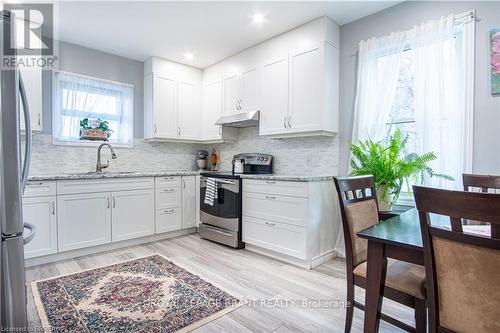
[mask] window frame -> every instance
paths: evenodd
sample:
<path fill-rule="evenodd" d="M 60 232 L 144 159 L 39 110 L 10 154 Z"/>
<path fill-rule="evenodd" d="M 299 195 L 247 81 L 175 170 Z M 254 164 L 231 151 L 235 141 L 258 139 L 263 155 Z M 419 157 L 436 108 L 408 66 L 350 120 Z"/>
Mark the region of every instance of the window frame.
<path fill-rule="evenodd" d="M 86 75 L 69 71 L 59 70 L 52 70 L 52 105 L 51 109 L 52 113 L 52 129 L 51 133 L 53 145 L 70 146 L 97 147 L 106 142 L 111 144 L 115 147 L 126 148 L 133 148 L 135 139 L 134 135 L 135 95 L 135 85 L 123 82 L 99 78 L 94 76 Z M 64 140 L 57 138 L 55 132 L 57 119 L 64 116 L 64 111 L 56 110 L 58 95 L 58 83 L 57 74 L 60 73 L 67 74 L 85 79 L 94 80 L 124 86 L 132 89 L 131 96 L 132 114 L 131 112 L 130 123 L 132 136 L 130 142 L 131 143 L 124 143 L 104 141 L 78 140 L 71 141 L 69 140 Z"/>

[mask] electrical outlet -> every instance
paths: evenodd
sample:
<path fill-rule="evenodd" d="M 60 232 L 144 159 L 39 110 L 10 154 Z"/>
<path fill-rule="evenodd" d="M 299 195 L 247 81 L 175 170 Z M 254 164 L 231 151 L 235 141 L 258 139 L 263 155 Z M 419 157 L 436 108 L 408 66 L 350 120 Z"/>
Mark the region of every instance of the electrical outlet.
<path fill-rule="evenodd" d="M 313 161 L 313 159 L 312 155 L 307 155 L 306 161 L 306 165 L 311 165 Z"/>

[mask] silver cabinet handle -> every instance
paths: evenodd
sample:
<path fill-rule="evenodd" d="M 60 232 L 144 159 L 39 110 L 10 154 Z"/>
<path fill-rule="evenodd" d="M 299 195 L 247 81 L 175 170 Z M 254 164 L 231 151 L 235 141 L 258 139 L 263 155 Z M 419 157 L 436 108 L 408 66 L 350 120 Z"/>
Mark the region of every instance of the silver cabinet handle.
<path fill-rule="evenodd" d="M 164 180 L 172 180 L 175 178 L 173 177 L 165 177 Z"/>
<path fill-rule="evenodd" d="M 175 212 L 175 209 L 167 209 L 169 210 L 165 210 L 164 213 L 167 214 L 171 214 Z"/>
<path fill-rule="evenodd" d="M 178 134 L 180 137 L 181 133 L 181 129 L 182 128 L 178 127 Z"/>
<path fill-rule="evenodd" d="M 275 198 L 277 197 L 273 196 L 266 195 L 265 198 L 268 199 L 272 200 L 277 199 Z"/>
<path fill-rule="evenodd" d="M 154 133 L 157 133 L 157 125 L 155 122 L 154 127 Z"/>
<path fill-rule="evenodd" d="M 222 135 L 222 126 L 219 126 L 218 132 L 219 130 L 219 135 L 223 136 Z"/>
<path fill-rule="evenodd" d="M 113 197 L 113 208 L 117 207 L 116 206 L 116 203 L 114 195 Z"/>
<path fill-rule="evenodd" d="M 289 116 L 288 119 L 288 127 L 291 128 L 291 116 Z"/>
<path fill-rule="evenodd" d="M 163 192 L 173 192 L 176 190 L 172 188 L 169 189 L 164 189 Z"/>
<path fill-rule="evenodd" d="M 276 181 L 266 181 L 267 184 L 276 184 Z"/>
<path fill-rule="evenodd" d="M 37 125 L 40 126 L 41 124 L 41 116 L 39 113 L 38 116 Z"/>
<path fill-rule="evenodd" d="M 186 180 L 182 179 L 182 185 L 183 187 L 181 188 L 185 189 L 186 187 L 185 181 Z"/>
<path fill-rule="evenodd" d="M 285 115 L 283 122 L 284 128 L 286 129 L 287 128 L 286 121 L 286 117 Z"/>
<path fill-rule="evenodd" d="M 51 211 L 52 215 L 55 215 L 55 203 L 56 202 L 52 201 L 51 206 Z"/>
<path fill-rule="evenodd" d="M 110 200 L 108 196 L 107 198 L 107 207 L 109 210 L 110 206 Z"/>
<path fill-rule="evenodd" d="M 269 226 L 275 226 L 276 224 L 275 223 L 271 223 L 266 221 L 265 224 Z"/>

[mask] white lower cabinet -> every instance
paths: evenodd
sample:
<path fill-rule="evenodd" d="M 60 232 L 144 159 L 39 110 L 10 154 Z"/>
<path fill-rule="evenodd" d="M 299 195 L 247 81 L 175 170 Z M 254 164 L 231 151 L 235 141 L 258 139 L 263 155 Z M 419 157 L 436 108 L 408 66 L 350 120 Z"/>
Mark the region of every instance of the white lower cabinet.
<path fill-rule="evenodd" d="M 154 199 L 154 189 L 149 190 L 137 190 L 114 192 L 112 194 L 112 242 L 136 238 L 155 234 Z"/>
<path fill-rule="evenodd" d="M 181 217 L 181 210 L 178 206 L 174 208 L 171 208 L 159 210 L 156 211 L 156 233 L 160 233 L 173 231 L 180 230 L 182 226 Z"/>
<path fill-rule="evenodd" d="M 307 229 L 304 227 L 299 227 L 283 223 L 275 222 L 265 219 L 258 219 L 246 216 L 243 230 L 245 242 L 252 244 L 287 255 L 301 259 L 306 259 L 307 257 L 306 249 L 307 235 Z"/>
<path fill-rule="evenodd" d="M 56 196 L 48 196 L 46 197 L 31 197 L 23 199 L 23 220 L 35 226 L 36 230 L 36 235 L 31 242 L 24 246 L 25 258 L 29 258 L 56 253 L 57 251 L 57 230 L 56 207 Z"/>
<path fill-rule="evenodd" d="M 59 251 L 64 251 L 105 244 L 111 242 L 111 201 L 109 192 L 103 193 L 92 193 L 80 194 L 62 195 L 57 197 L 58 239 L 58 245 Z"/>
<path fill-rule="evenodd" d="M 247 249 L 266 254 L 288 262 L 302 266 L 310 269 L 334 257 L 335 253 L 335 248 L 340 231 L 340 221 L 338 209 L 335 205 L 335 190 L 333 181 L 298 182 L 243 179 L 243 193 L 242 212 L 243 218 L 242 235 Z"/>
<path fill-rule="evenodd" d="M 32 241 L 25 246 L 25 258 L 33 258 L 68 251 L 151 236 L 157 234 L 196 227 L 198 218 L 199 185 L 197 176 L 166 176 L 162 177 L 112 178 L 81 180 L 67 180 L 29 183 L 23 199 L 23 210 L 24 220 L 36 226 L 36 234 Z"/>
<path fill-rule="evenodd" d="M 186 176 L 182 178 L 182 228 L 189 228 L 196 227 L 197 223 L 197 216 L 196 212 L 197 206 L 196 183 L 196 176 Z"/>

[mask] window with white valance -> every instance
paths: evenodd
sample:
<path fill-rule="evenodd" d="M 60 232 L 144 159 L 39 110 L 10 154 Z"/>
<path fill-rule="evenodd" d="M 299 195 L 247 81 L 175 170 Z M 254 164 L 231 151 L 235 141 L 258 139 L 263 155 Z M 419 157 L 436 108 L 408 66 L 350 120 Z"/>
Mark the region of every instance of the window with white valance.
<path fill-rule="evenodd" d="M 369 138 L 375 141 L 384 140 L 397 129 L 409 137 L 407 148 L 409 153 L 414 152 L 420 154 L 431 151 L 439 158 L 430 164 L 434 170 L 451 176 L 456 180 L 452 182 L 437 178 L 423 179 L 426 185 L 447 188 L 461 188 L 462 172 L 472 172 L 472 147 L 474 79 L 475 15 L 473 11 L 458 15 L 452 15 L 420 24 L 409 30 L 360 42 L 358 50 L 358 64 L 357 87 L 354 115 L 352 142 Z M 401 194 L 402 199 L 409 197 Z"/>
<path fill-rule="evenodd" d="M 54 143 L 69 144 L 95 144 L 95 142 L 80 140 L 80 121 L 85 118 L 92 120 L 100 120 L 107 121 L 111 130 L 111 134 L 108 140 L 112 143 L 128 146 L 133 145 L 133 119 L 134 89 L 133 85 L 105 80 L 57 70 L 54 74 L 53 91 L 53 135 Z"/>

